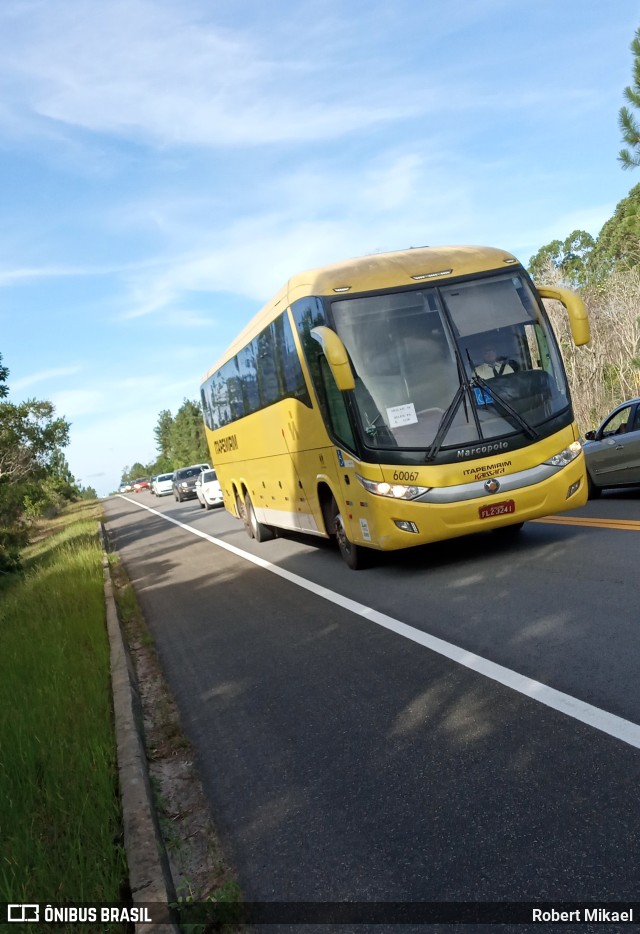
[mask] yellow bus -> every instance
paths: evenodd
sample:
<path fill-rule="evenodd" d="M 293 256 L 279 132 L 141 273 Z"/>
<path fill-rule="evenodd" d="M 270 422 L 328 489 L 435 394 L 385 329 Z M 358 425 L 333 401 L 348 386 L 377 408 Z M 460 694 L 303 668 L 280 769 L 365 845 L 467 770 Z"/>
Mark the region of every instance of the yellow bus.
<path fill-rule="evenodd" d="M 541 298 L 558 299 L 568 311 L 574 342 L 580 346 L 590 340 L 588 317 L 580 297 L 565 289 L 536 288 L 515 257 L 497 248 L 457 247 L 411 249 L 345 261 L 294 276 L 258 313 L 201 382 L 201 398 L 208 442 L 228 511 L 242 519 L 250 536 L 262 542 L 282 529 L 335 538 L 345 562 L 354 569 L 365 566 L 372 550 L 387 551 L 448 539 L 486 529 L 514 533 L 528 520 L 582 506 L 588 497 L 585 465 L 562 359 Z"/>

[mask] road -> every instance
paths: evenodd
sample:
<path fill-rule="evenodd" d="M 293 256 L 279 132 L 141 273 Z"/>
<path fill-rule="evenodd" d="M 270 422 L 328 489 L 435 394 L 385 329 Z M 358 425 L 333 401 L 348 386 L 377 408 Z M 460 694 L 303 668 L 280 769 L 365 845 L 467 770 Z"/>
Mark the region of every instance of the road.
<path fill-rule="evenodd" d="M 107 501 L 107 528 L 130 574 L 158 648 L 187 733 L 196 747 L 202 777 L 228 854 L 249 901 L 464 902 L 638 900 L 640 853 L 640 718 L 637 557 L 640 546 L 640 493 L 610 493 L 557 521 L 528 523 L 517 544 L 506 544 L 490 533 L 381 557 L 370 571 L 351 572 L 328 544 L 300 537 L 280 538 L 260 546 L 248 538 L 241 524 L 223 511 L 204 512 L 196 501 L 180 504 L 144 493 Z"/>

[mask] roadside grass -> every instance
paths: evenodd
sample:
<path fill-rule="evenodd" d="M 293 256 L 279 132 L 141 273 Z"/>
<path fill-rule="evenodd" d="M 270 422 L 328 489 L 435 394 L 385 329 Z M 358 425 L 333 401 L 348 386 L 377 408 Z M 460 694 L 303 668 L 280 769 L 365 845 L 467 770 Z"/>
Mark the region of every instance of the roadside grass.
<path fill-rule="evenodd" d="M 24 573 L 0 580 L 0 841 L 0 902 L 76 902 L 121 903 L 126 896 L 127 869 L 121 831 L 104 596 L 102 550 L 98 537 L 99 503 L 80 503 L 39 528 L 23 559 Z"/>

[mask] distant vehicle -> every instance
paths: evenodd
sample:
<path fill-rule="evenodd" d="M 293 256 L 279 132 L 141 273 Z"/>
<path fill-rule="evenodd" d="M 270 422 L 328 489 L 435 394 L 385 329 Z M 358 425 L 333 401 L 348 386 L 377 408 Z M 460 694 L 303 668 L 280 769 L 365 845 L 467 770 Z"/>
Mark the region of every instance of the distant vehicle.
<path fill-rule="evenodd" d="M 152 486 L 152 492 L 159 497 L 173 493 L 173 472 L 157 475 Z"/>
<path fill-rule="evenodd" d="M 156 479 L 157 475 L 154 475 L 149 478 L 149 488 L 151 493 L 153 494 L 154 492 L 154 483 Z"/>
<path fill-rule="evenodd" d="M 133 484 L 133 492 L 140 492 L 143 490 L 149 490 L 150 488 L 149 480 L 146 478 L 140 478 L 135 480 Z"/>
<path fill-rule="evenodd" d="M 623 486 L 640 485 L 640 398 L 635 398 L 620 405 L 611 412 L 596 430 L 586 432 L 583 447 L 588 474 L 589 498 L 598 498 L 603 489 Z"/>
<path fill-rule="evenodd" d="M 122 495 L 122 493 L 130 492 L 132 488 L 129 484 L 123 484 L 119 487 L 119 491 Z"/>
<path fill-rule="evenodd" d="M 177 502 L 181 502 L 186 499 L 196 498 L 197 496 L 195 485 L 198 477 L 202 471 L 211 469 L 209 464 L 200 464 L 198 465 L 193 465 L 176 470 L 173 475 L 173 480 L 172 484 L 174 496 Z"/>
<path fill-rule="evenodd" d="M 223 494 L 214 468 L 207 470 L 203 470 L 196 480 L 195 487 L 197 496 L 202 507 L 208 510 L 214 506 L 223 505 Z"/>

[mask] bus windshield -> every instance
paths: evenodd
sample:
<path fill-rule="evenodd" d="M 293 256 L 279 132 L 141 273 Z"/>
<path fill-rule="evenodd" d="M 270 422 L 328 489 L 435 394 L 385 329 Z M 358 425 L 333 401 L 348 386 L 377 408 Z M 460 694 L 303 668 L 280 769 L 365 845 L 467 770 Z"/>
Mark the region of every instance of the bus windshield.
<path fill-rule="evenodd" d="M 525 279 L 517 274 L 502 274 L 429 288 L 334 301 L 331 306 L 336 329 L 350 356 L 356 382 L 354 396 L 364 443 L 371 448 L 431 448 L 437 438 L 436 448 L 467 445 L 524 431 L 534 438 L 543 423 L 568 408 L 569 396 L 559 352 L 543 310 L 538 305 Z"/>

